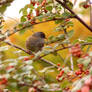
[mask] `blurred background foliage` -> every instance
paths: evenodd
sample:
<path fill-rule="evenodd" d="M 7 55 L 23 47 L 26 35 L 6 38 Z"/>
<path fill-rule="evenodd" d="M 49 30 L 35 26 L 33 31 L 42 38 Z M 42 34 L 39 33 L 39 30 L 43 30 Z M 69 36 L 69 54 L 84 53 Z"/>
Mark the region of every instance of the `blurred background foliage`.
<path fill-rule="evenodd" d="M 21 34 L 17 33 L 8 38 L 9 40 L 10 38 L 11 42 L 21 47 L 25 48 L 25 42 L 28 36 L 29 37 L 34 32 L 42 31 L 43 32 L 47 35 L 45 36 L 48 37 L 52 34 L 53 35 L 57 35 L 63 32 L 53 32 L 53 31 L 57 25 L 53 22 L 46 22 L 48 23 L 44 23 L 36 25 L 31 29 L 27 29 L 25 33 L 23 34 Z M 71 41 L 72 41 L 77 38 L 81 39 L 81 40 L 86 38 L 87 37 L 92 35 L 92 33 L 85 28 L 80 22 L 75 19 L 72 19 L 74 23 L 74 34 L 72 38 L 71 37 Z M 2 60 L 3 58 L 3 60 L 6 59 L 13 58 L 17 58 L 18 54 L 17 55 L 13 52 L 18 50 L 12 47 L 10 47 L 10 49 L 4 52 L 2 52 L 3 56 Z M 9 19 L 5 21 L 3 30 L 4 32 L 8 29 L 11 29 L 17 24 L 16 21 L 12 20 L 13 19 Z M 49 55 L 44 58 L 46 58 L 56 64 L 59 63 L 61 63 L 63 66 L 63 61 L 61 60 L 59 56 Z M 89 23 L 88 17 L 89 15 L 89 10 L 87 9 L 88 10 L 79 9 L 79 12 L 78 9 L 75 8 L 76 11 L 81 13 L 85 15 L 81 17 L 83 18 L 83 19 L 88 25 Z M 43 63 L 39 61 L 40 62 L 34 62 L 34 65 L 38 71 L 43 69 L 45 66 L 49 66 L 45 63 Z M 55 77 L 57 73 L 55 70 L 55 72 L 49 73 L 47 77 L 46 75 L 47 80 L 51 81 L 52 83 L 55 79 Z M 0 13 L 4 13 L 8 5 L 9 7 L 10 3 L 9 3 L 7 4 L 6 4 L 0 7 Z M 67 50 L 62 50 L 64 51 L 59 51 L 60 54 L 64 57 L 65 57 L 67 52 L 69 51 Z M 23 53 L 22 54 L 22 55 L 27 56 L 27 54 Z M 8 1 L 12 2 L 14 0 L 5 0 Z M 18 21 L 19 23 L 19 19 L 15 19 Z M 1 3 L 2 0 L 0 0 Z"/>
<path fill-rule="evenodd" d="M 1 2 L 0 7 L 0 13 L 2 13 L 3 14 L 7 8 L 7 7 L 11 5 L 11 3 L 15 0 L 0 0 L 0 4 Z"/>

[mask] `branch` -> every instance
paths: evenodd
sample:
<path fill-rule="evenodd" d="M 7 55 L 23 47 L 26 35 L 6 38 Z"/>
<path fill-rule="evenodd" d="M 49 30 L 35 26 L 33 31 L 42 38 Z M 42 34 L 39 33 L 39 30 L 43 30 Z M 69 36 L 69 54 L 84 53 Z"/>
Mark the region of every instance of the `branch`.
<path fill-rule="evenodd" d="M 46 60 L 42 58 L 49 54 L 51 53 L 49 53 L 44 55 L 43 55 L 39 57 L 34 60 L 35 61 L 41 59 L 39 60 L 43 61 L 48 64 L 55 67 L 56 68 L 60 68 L 58 66 L 51 62 L 47 60 Z M 13 44 L 9 42 L 4 41 L 6 42 L 5 43 L 15 48 L 20 49 L 20 50 L 25 52 L 26 53 L 30 55 L 30 53 L 26 50 L 20 47 Z M 54 52 L 58 52 L 58 51 L 70 48 L 74 46 L 75 45 L 70 45 L 72 46 L 63 47 L 59 49 L 53 51 L 52 54 Z M 81 46 L 90 45 L 92 45 L 92 43 L 82 43 Z M 32 52 L 32 54 L 33 54 L 33 53 Z"/>
<path fill-rule="evenodd" d="M 33 20 L 29 21 L 26 22 L 18 24 L 17 26 L 13 28 L 13 30 L 10 31 L 12 32 L 8 34 L 8 37 L 14 34 L 19 31 L 23 30 L 29 27 L 39 24 L 52 21 L 59 20 L 65 20 L 67 18 L 54 18 L 54 19 L 42 21 L 43 22 L 39 22 L 32 24 L 29 23 Z M 17 29 L 15 29 L 19 24 L 20 25 L 22 24 L 23 26 L 24 27 Z M 7 38 L 5 37 L 1 38 L 0 37 L 0 41 L 3 41 Z M 68 16 L 70 17 L 66 17 L 69 18 L 75 18 L 72 16 Z"/>
<path fill-rule="evenodd" d="M 12 2 L 14 0 L 2 0 L 4 1 L 0 2 L 0 5 L 5 5 Z"/>
<path fill-rule="evenodd" d="M 31 53 L 26 50 L 22 48 L 11 43 L 6 41 L 4 41 L 5 43 L 9 45 L 22 51 L 30 55 L 30 54 Z M 55 67 L 56 68 L 58 68 L 58 66 L 51 62 L 42 58 L 38 58 L 33 61 L 35 61 L 41 59 L 39 60 L 43 61 L 48 64 Z M 32 52 L 31 54 L 33 54 Z"/>
<path fill-rule="evenodd" d="M 67 49 L 73 47 L 75 45 L 69 45 L 71 46 L 66 46 L 65 48 L 65 46 L 61 48 L 55 50 L 51 53 L 57 52 L 61 50 Z M 90 45 L 92 45 L 92 43 L 82 43 L 81 46 Z M 43 57 L 44 57 L 50 53 L 46 54 L 45 54 L 39 57 L 39 59 Z"/>
<path fill-rule="evenodd" d="M 60 4 L 70 12 L 72 13 L 70 14 L 73 14 L 75 18 L 79 20 L 85 27 L 89 29 L 90 32 L 92 32 L 92 28 L 87 25 L 76 13 L 72 11 L 69 7 L 59 0 L 55 0 Z"/>

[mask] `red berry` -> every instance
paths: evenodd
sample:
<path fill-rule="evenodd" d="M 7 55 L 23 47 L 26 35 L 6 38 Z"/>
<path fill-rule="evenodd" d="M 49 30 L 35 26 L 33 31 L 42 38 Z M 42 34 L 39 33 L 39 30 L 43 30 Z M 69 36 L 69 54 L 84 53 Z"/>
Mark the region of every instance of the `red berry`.
<path fill-rule="evenodd" d="M 85 74 L 88 75 L 89 74 L 89 70 L 84 71 Z"/>
<path fill-rule="evenodd" d="M 29 59 L 29 57 L 25 57 L 24 60 L 24 61 L 28 61 Z"/>
<path fill-rule="evenodd" d="M 29 57 L 31 59 L 35 57 L 36 56 L 32 55 Z"/>
<path fill-rule="evenodd" d="M 36 16 L 39 16 L 40 13 L 38 9 L 36 9 Z"/>
<path fill-rule="evenodd" d="M 60 82 L 59 77 L 57 75 L 56 80 Z"/>
<path fill-rule="evenodd" d="M 39 2 L 37 2 L 37 5 L 39 5 Z"/>
<path fill-rule="evenodd" d="M 36 23 L 36 22 L 34 20 L 29 23 L 34 24 Z"/>
<path fill-rule="evenodd" d="M 81 90 L 77 90 L 76 92 L 81 92 Z"/>
<path fill-rule="evenodd" d="M 68 88 L 65 88 L 65 91 L 67 91 L 71 88 L 66 87 Z"/>
<path fill-rule="evenodd" d="M 85 86 L 87 85 L 83 86 L 81 89 L 81 92 L 90 92 L 90 90 L 89 86 Z"/>
<path fill-rule="evenodd" d="M 48 12 L 44 7 L 44 12 L 47 13 Z"/>
<path fill-rule="evenodd" d="M 63 75 L 64 71 L 62 70 L 60 73 L 60 75 Z"/>
<path fill-rule="evenodd" d="M 70 19 L 65 19 L 66 22 L 70 21 Z"/>
<path fill-rule="evenodd" d="M 41 4 L 41 6 L 44 6 L 46 2 L 46 0 L 43 0 Z"/>
<path fill-rule="evenodd" d="M 58 78 L 59 78 L 63 75 L 60 74 L 58 74 Z"/>
<path fill-rule="evenodd" d="M 80 44 L 76 44 L 71 48 L 70 52 L 73 56 L 80 57 L 82 54 L 83 53 L 81 49 Z"/>
<path fill-rule="evenodd" d="M 27 16 L 28 20 L 30 20 L 31 19 L 31 15 L 29 13 Z"/>
<path fill-rule="evenodd" d="M 82 6 L 86 9 L 89 8 L 90 5 L 85 4 L 85 5 Z"/>
<path fill-rule="evenodd" d="M 0 84 L 6 84 L 8 82 L 6 78 L 2 78 L 2 81 L 1 79 Z"/>
<path fill-rule="evenodd" d="M 83 64 L 78 64 L 78 66 L 81 70 L 83 68 Z"/>
<path fill-rule="evenodd" d="M 86 82 L 83 84 L 90 86 L 92 83 L 92 79 L 90 78 L 84 81 Z"/>
<path fill-rule="evenodd" d="M 81 47 L 80 44 L 76 43 L 78 44 L 75 44 L 75 47 L 79 47 L 80 48 Z"/>
<path fill-rule="evenodd" d="M 81 75 L 82 73 L 83 72 L 79 70 L 74 73 L 77 75 Z"/>
<path fill-rule="evenodd" d="M 84 58 L 88 56 L 89 56 L 88 52 L 87 54 L 82 55 L 82 58 Z"/>
<path fill-rule="evenodd" d="M 66 67 L 64 66 L 63 64 L 62 68 Z"/>
<path fill-rule="evenodd" d="M 60 66 L 60 63 L 58 63 L 57 66 Z"/>
<path fill-rule="evenodd" d="M 31 3 L 34 7 L 36 3 L 35 0 L 34 1 L 30 0 L 30 5 Z"/>
<path fill-rule="evenodd" d="M 14 66 L 9 66 L 5 68 L 7 69 L 5 70 L 8 70 L 12 68 L 14 68 Z"/>

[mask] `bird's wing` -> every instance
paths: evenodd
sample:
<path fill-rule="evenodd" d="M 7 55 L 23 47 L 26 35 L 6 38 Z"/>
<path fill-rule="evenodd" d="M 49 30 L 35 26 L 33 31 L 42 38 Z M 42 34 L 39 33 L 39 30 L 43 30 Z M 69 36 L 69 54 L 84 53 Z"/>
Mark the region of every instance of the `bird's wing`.
<path fill-rule="evenodd" d="M 37 51 L 41 50 L 44 45 L 44 40 L 40 38 L 34 37 L 32 37 L 32 36 L 28 38 L 26 42 L 26 47 L 29 51 L 30 50 L 34 52 L 38 52 Z"/>

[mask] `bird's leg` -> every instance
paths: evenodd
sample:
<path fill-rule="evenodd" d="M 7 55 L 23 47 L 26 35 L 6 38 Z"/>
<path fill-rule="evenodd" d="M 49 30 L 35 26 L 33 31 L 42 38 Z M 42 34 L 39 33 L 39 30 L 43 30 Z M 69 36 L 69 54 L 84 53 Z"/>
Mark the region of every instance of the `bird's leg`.
<path fill-rule="evenodd" d="M 28 50 L 27 49 L 27 53 L 33 55 L 32 51 Z"/>

